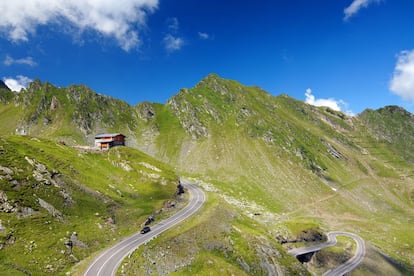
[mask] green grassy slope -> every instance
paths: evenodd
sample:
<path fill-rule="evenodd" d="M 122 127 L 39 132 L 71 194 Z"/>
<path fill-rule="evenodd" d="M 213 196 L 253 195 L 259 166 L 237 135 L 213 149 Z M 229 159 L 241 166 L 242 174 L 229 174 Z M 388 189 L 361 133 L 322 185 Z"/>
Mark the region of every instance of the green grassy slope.
<path fill-rule="evenodd" d="M 270 243 L 269 252 L 282 252 L 281 246 L 273 244 L 275 237 L 294 238 L 305 230 L 343 230 L 358 233 L 370 244 L 370 256 L 387 256 L 390 264 L 399 263 L 389 271 L 410 272 L 410 267 L 414 267 L 414 237 L 411 230 L 414 219 L 414 175 L 413 152 L 414 138 L 413 115 L 398 107 L 387 107 L 377 110 L 368 110 L 357 116 L 351 117 L 324 107 L 314 107 L 284 95 L 274 97 L 257 87 L 247 87 L 235 81 L 223 79 L 211 73 L 194 87 L 181 90 L 164 105 L 145 102 L 133 107 L 123 102 L 99 95 L 82 86 L 59 88 L 40 82 L 33 83 L 25 93 L 5 95 L 0 106 L 0 133 L 15 133 L 16 128 L 22 128 L 34 135 L 69 143 L 91 143 L 91 137 L 98 132 L 122 132 L 127 135 L 129 145 L 171 165 L 177 173 L 189 177 L 202 184 L 219 205 L 236 216 L 241 216 L 244 220 L 229 219 L 220 208 L 209 205 L 198 222 L 190 222 L 184 232 L 175 232 L 163 238 L 163 242 L 173 244 L 177 240 L 191 240 L 197 237 L 206 242 L 221 240 L 219 250 L 200 244 L 193 246 L 178 245 L 180 254 L 193 256 L 192 261 L 180 267 L 179 273 L 195 272 L 202 274 L 217 272 L 210 266 L 201 264 L 207 261 L 224 267 L 227 274 L 236 273 L 256 274 L 246 268 L 243 260 L 260 275 L 264 271 L 257 258 L 257 249 L 248 246 L 255 236 L 265 236 L 266 243 Z M 224 227 L 241 230 L 242 239 L 235 240 L 231 232 L 218 230 L 211 234 L 203 229 L 216 223 L 215 216 L 222 217 Z M 162 271 L 171 264 L 151 266 L 151 259 L 140 255 L 146 247 L 128 265 L 130 271 L 140 271 L 131 263 L 145 261 L 146 266 Z M 291 259 L 283 257 L 273 261 L 274 267 L 295 267 L 295 271 L 301 271 Z M 78 175 L 82 182 L 94 186 L 88 169 Z M 99 161 L 95 169 L 104 175 L 110 165 Z M 380 273 L 382 269 L 373 267 L 368 260 L 369 273 Z M 149 254 L 161 254 L 151 242 Z M 234 242 L 231 257 L 226 249 L 230 241 Z M 72 163 L 85 164 L 75 158 Z"/>
<path fill-rule="evenodd" d="M 397 106 L 389 106 L 375 110 L 366 110 L 358 116 L 367 128 L 368 132 L 378 141 L 384 143 L 387 148 L 390 148 L 389 145 L 396 148 L 395 155 L 401 156 L 409 162 L 414 163 L 414 153 L 412 149 L 414 148 L 414 115 Z"/>
<path fill-rule="evenodd" d="M 171 121 L 171 128 L 155 135 L 158 145 L 151 149 L 150 154 L 172 163 L 180 172 L 212 184 L 221 196 L 241 211 L 251 215 L 255 213 L 265 214 L 256 218 L 277 234 L 291 235 L 307 228 L 310 223 L 326 230 L 337 229 L 352 231 L 360 234 L 384 253 L 407 266 L 414 266 L 412 262 L 414 237 L 410 232 L 414 218 L 413 183 L 413 164 L 408 161 L 412 148 L 413 129 L 411 115 L 400 111 L 397 119 L 381 110 L 373 111 L 371 116 L 383 118 L 368 121 L 365 113 L 353 118 L 326 108 L 313 107 L 284 95 L 273 97 L 256 87 L 246 87 L 234 81 L 225 80 L 215 75 L 209 75 L 193 88 L 183 89 L 169 100 L 162 113 L 155 114 L 150 124 L 156 127 L 164 121 Z M 378 135 L 383 128 L 387 129 L 387 137 L 394 137 L 391 142 Z M 404 135 L 406 141 L 403 148 L 399 143 L 399 135 Z M 177 129 L 177 118 L 181 127 L 175 139 L 173 129 Z M 162 150 L 172 144 L 175 150 Z"/>
<path fill-rule="evenodd" d="M 124 147 L 118 147 L 105 152 L 80 152 L 69 147 L 36 138 L 8 136 L 0 139 L 0 219 L 1 223 L 0 238 L 0 270 L 13 275 L 19 271 L 25 271 L 34 275 L 56 274 L 61 273 L 91 254 L 127 234 L 137 231 L 148 216 L 162 207 L 165 201 L 173 198 L 178 179 L 169 167 L 136 150 Z M 73 232 L 77 233 L 72 256 L 69 247 L 64 244 L 69 241 Z"/>
<path fill-rule="evenodd" d="M 357 167 L 345 157 L 348 152 L 351 154 L 359 149 L 347 137 L 345 133 L 336 131 L 332 126 L 336 124 L 347 132 L 351 128 L 340 115 L 333 114 L 325 110 L 312 107 L 287 96 L 273 97 L 256 87 L 245 87 L 236 82 L 224 80 L 214 75 L 210 75 L 192 89 L 184 89 L 170 100 L 167 106 L 179 121 L 188 134 L 174 140 L 170 138 L 173 144 L 181 146 L 173 152 L 158 152 L 158 157 L 173 161 L 181 171 L 206 177 L 209 181 L 220 182 L 223 189 L 231 195 L 241 195 L 276 212 L 285 212 L 295 208 L 310 196 L 315 200 L 320 196 L 334 194 L 330 186 L 325 183 L 327 179 L 339 186 L 358 177 L 348 173 L 350 167 Z M 165 117 L 156 117 L 166 121 Z"/>
<path fill-rule="evenodd" d="M 19 93 L 15 93 L 4 90 L 0 91 L 0 110 L 3 115 L 0 119 L 1 133 L 10 135 L 23 133 L 28 135 L 45 137 L 57 141 L 63 141 L 70 144 L 92 145 L 94 135 L 101 133 L 121 132 L 128 136 L 134 134 L 137 127 L 138 117 L 135 109 L 126 102 L 95 93 L 84 85 L 72 85 L 66 88 L 61 88 L 35 80 L 27 89 Z M 131 141 L 135 139 L 132 135 Z"/>
<path fill-rule="evenodd" d="M 239 213 L 235 208 L 216 196 L 210 194 L 209 199 L 201 213 L 191 220 L 170 230 L 149 244 L 141 246 L 131 257 L 125 260 L 122 270 L 126 272 L 124 275 L 242 275 L 309 275 L 305 269 L 295 258 L 287 254 L 283 248 L 266 230 L 258 226 L 255 221 Z"/>

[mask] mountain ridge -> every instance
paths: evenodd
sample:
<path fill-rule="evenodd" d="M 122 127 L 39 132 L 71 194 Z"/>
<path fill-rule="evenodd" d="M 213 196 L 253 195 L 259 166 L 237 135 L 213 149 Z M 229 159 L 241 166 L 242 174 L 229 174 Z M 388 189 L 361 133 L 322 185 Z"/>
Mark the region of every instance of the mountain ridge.
<path fill-rule="evenodd" d="M 154 117 L 154 109 L 151 105 L 164 105 L 157 103 L 143 102 L 135 105 L 131 105 L 122 100 L 101 94 L 95 92 L 85 85 L 70 85 L 65 88 L 59 88 L 54 86 L 47 82 L 42 83 L 40 80 L 36 79 L 22 92 L 4 92 L 0 93 L 0 100 L 3 102 L 15 101 L 15 105 L 23 104 L 24 107 L 38 105 L 37 110 L 32 112 L 32 122 L 27 118 L 18 118 L 29 121 L 27 124 L 37 123 L 37 117 L 45 117 L 45 124 L 47 124 L 47 115 L 41 113 L 50 106 L 51 111 L 58 109 L 59 105 L 59 100 L 54 93 L 62 94 L 73 101 L 69 105 L 74 103 L 80 106 L 75 110 L 70 110 L 74 116 L 73 121 L 79 121 L 77 126 L 86 137 L 96 130 L 91 128 L 93 124 L 100 120 L 109 122 L 103 126 L 95 126 L 96 129 L 114 129 L 115 120 L 110 115 L 98 110 L 95 106 L 100 105 L 102 109 L 108 109 L 110 105 L 122 105 L 118 113 L 122 113 L 121 109 L 124 109 L 124 114 L 129 113 L 139 117 L 143 120 L 149 119 L 145 115 L 137 113 L 138 108 L 143 105 L 151 109 L 151 117 Z M 208 120 L 214 120 L 219 123 L 224 119 L 219 116 L 226 116 L 224 109 L 232 105 L 234 101 L 239 100 L 243 97 L 235 93 L 229 93 L 229 91 L 241 92 L 249 100 L 253 98 L 263 99 L 262 105 L 266 107 L 267 99 L 282 98 L 288 98 L 294 101 L 298 101 L 285 94 L 274 96 L 258 87 L 254 86 L 247 87 L 236 81 L 224 79 L 213 73 L 208 75 L 200 81 L 191 89 L 184 88 L 170 98 L 165 105 L 170 106 L 175 114 L 183 116 L 186 107 L 177 107 L 177 99 L 183 98 L 183 95 L 190 96 L 191 93 L 198 93 L 197 97 L 203 97 L 204 103 L 201 99 L 197 103 L 198 105 L 207 104 L 206 112 L 209 116 Z M 369 108 L 352 117 L 360 117 L 365 113 L 372 111 L 381 113 L 384 110 L 393 109 L 400 110 L 406 116 L 413 116 L 410 112 L 401 107 L 393 106 L 386 106 L 373 110 Z M 212 92 L 219 96 L 223 101 L 221 106 L 214 105 L 214 97 L 207 98 L 205 96 Z M 194 132 L 194 136 L 206 136 L 205 130 L 201 129 Z M 340 114 L 341 117 L 348 116 L 342 112 L 335 112 L 327 107 L 319 107 L 325 109 L 332 113 Z M 31 95 L 37 93 L 42 93 L 40 100 Z M 95 110 L 88 110 L 84 115 L 86 106 Z M 195 128 L 201 122 L 192 122 Z M 248 91 L 254 91 L 254 95 L 248 95 Z M 127 127 L 134 129 L 134 125 L 128 125 Z M 137 118 L 127 118 L 133 121 Z M 192 100 L 197 101 L 193 96 Z M 249 112 L 244 110 L 244 114 Z M 27 114 L 31 111 L 25 111 Z M 197 112 L 197 108 L 193 109 Z M 180 108 L 183 108 L 180 113 Z"/>
<path fill-rule="evenodd" d="M 273 96 L 256 86 L 245 86 L 237 81 L 224 79 L 211 73 L 192 88 L 183 88 L 164 104 L 143 102 L 133 106 L 121 100 L 98 94 L 83 85 L 73 85 L 66 88 L 60 88 L 35 80 L 27 89 L 0 102 L 0 136 L 24 134 L 70 145 L 92 145 L 94 135 L 101 132 L 121 132 L 127 136 L 127 145 L 171 166 L 177 174 L 193 179 L 209 190 L 214 202 L 208 212 L 227 219 L 215 234 L 198 230 L 215 220 L 214 215 L 206 216 L 188 232 L 195 232 L 209 245 L 213 236 L 225 236 L 225 240 L 219 240 L 218 255 L 212 259 L 222 262 L 229 253 L 237 231 L 224 229 L 244 228 L 240 233 L 244 237 L 243 250 L 260 259 L 254 252 L 267 246 L 280 253 L 282 249 L 269 236 L 260 241 L 260 249 L 250 242 L 257 239 L 248 233 L 256 232 L 255 223 L 272 237 L 279 237 L 283 240 L 311 229 L 356 231 L 373 246 L 372 254 L 385 254 L 409 267 L 414 265 L 411 260 L 414 236 L 410 231 L 414 217 L 414 188 L 413 173 L 414 132 L 413 115 L 401 107 L 387 106 L 376 110 L 368 109 L 353 117 L 326 107 L 316 107 L 285 95 Z M 203 245 L 174 245 L 200 260 L 196 263 L 209 271 L 200 255 L 212 253 L 205 248 L 217 248 Z M 239 264 L 247 256 L 232 252 L 234 271 L 245 270 L 247 266 Z M 263 268 L 255 261 L 249 264 L 260 272 Z M 175 237 L 190 238 L 184 233 L 175 233 Z M 371 272 L 378 272 L 371 264 L 365 263 Z M 175 265 L 170 263 L 162 267 L 162 271 Z M 226 206 L 228 211 L 216 209 L 221 205 Z M 395 270 L 383 260 L 381 264 Z M 272 261 L 269 265 L 280 265 Z M 0 89 L 0 96 L 6 91 Z"/>

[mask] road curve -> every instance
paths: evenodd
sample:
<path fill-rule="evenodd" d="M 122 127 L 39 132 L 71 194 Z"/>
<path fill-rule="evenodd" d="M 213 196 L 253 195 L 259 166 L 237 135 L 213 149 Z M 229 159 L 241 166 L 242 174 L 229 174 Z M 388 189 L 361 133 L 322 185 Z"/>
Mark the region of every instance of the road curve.
<path fill-rule="evenodd" d="M 308 247 L 296 248 L 289 250 L 288 253 L 295 256 L 302 255 L 307 253 L 314 252 L 318 251 L 324 248 L 336 245 L 337 242 L 336 237 L 339 236 L 345 236 L 354 239 L 357 244 L 357 249 L 355 255 L 345 263 L 333 269 L 326 271 L 322 276 L 341 276 L 355 269 L 362 260 L 365 255 L 365 243 L 363 239 L 357 235 L 352 233 L 344 232 L 328 232 L 328 242 Z"/>
<path fill-rule="evenodd" d="M 151 231 L 145 234 L 136 233 L 127 238 L 101 253 L 85 271 L 84 276 L 112 276 L 116 275 L 117 270 L 124 258 L 133 252 L 136 248 L 189 217 L 195 213 L 203 204 L 206 198 L 202 190 L 193 184 L 182 183 L 185 188 L 189 191 L 190 196 L 189 203 L 181 210 L 172 216 L 151 227 Z"/>

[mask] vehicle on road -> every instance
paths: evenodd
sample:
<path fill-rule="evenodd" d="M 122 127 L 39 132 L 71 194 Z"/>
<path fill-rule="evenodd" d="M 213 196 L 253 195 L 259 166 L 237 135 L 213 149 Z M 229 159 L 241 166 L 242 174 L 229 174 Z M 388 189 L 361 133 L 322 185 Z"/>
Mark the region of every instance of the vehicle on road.
<path fill-rule="evenodd" d="M 143 234 L 147 233 L 151 231 L 151 228 L 149 226 L 145 226 L 140 232 L 142 234 Z"/>

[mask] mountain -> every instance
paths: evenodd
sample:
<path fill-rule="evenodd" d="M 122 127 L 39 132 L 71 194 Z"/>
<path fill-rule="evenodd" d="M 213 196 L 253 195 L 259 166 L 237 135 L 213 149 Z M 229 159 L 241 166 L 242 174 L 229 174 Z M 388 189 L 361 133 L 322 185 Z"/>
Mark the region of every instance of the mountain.
<path fill-rule="evenodd" d="M 10 91 L 10 89 L 1 79 L 0 81 L 0 89 L 2 89 Z"/>
<path fill-rule="evenodd" d="M 3 103 L 1 112 L 4 116 L 1 122 L 0 132 L 8 134 L 23 134 L 46 137 L 59 141 L 63 141 L 68 144 L 81 144 L 92 143 L 94 135 L 98 132 L 102 132 L 115 130 L 128 134 L 136 129 L 136 114 L 135 109 L 123 101 L 118 100 L 102 95 L 96 93 L 84 85 L 73 85 L 66 88 L 61 88 L 36 80 L 29 85 L 26 90 L 18 93 L 14 93 L 12 100 L 2 101 Z"/>
<path fill-rule="evenodd" d="M 367 256 L 359 269 L 360 273 L 394 274 L 412 272 L 414 251 L 412 227 L 414 219 L 414 183 L 413 179 L 414 125 L 413 115 L 400 107 L 389 106 L 376 110 L 367 110 L 356 116 L 351 117 L 325 107 L 315 107 L 285 95 L 273 96 L 258 87 L 247 87 L 236 81 L 224 79 L 211 73 L 192 88 L 183 88 L 164 104 L 145 102 L 132 106 L 123 101 L 97 94 L 82 84 L 61 88 L 35 80 L 25 92 L 13 93 L 0 103 L 0 136 L 11 135 L 9 139 L 25 139 L 14 134 L 24 134 L 70 145 L 91 145 L 94 134 L 105 132 L 121 132 L 127 136 L 127 144 L 174 168 L 175 173 L 193 180 L 208 190 L 209 204 L 198 218 L 159 238 L 150 245 L 140 248 L 123 267 L 133 274 L 157 273 L 167 274 L 177 270 L 181 273 L 221 273 L 213 267 L 221 267 L 230 274 L 306 274 L 300 263 L 286 255 L 284 240 L 312 239 L 330 230 L 338 230 L 358 233 L 369 243 Z M 313 261 L 307 268 L 319 274 L 330 267 Z M 84 162 L 73 156 L 73 164 Z M 133 164 L 135 156 L 128 156 L 127 160 Z M 97 170 L 108 165 L 96 164 Z M 303 238 L 314 232 L 313 238 Z M 146 263 L 136 267 L 135 263 Z"/>
<path fill-rule="evenodd" d="M 13 99 L 14 94 L 6 84 L 1 80 L 0 81 L 0 102 L 6 103 Z"/>
<path fill-rule="evenodd" d="M 381 141 L 397 149 L 396 155 L 401 155 L 408 161 L 412 163 L 414 162 L 414 153 L 412 150 L 414 147 L 414 115 L 408 112 L 402 108 L 397 106 L 386 106 L 388 107 L 381 108 L 375 111 L 373 110 L 366 110 L 359 116 L 367 128 L 369 132 L 376 140 Z"/>
<path fill-rule="evenodd" d="M 0 269 L 3 275 L 59 275 L 81 260 L 107 245 L 112 241 L 138 230 L 147 218 L 163 208 L 166 202 L 173 200 L 177 183 L 177 177 L 169 167 L 136 150 L 124 147 L 119 147 L 107 152 L 95 152 L 81 151 L 61 144 L 38 138 L 25 136 L 1 136 L 0 141 Z"/>

